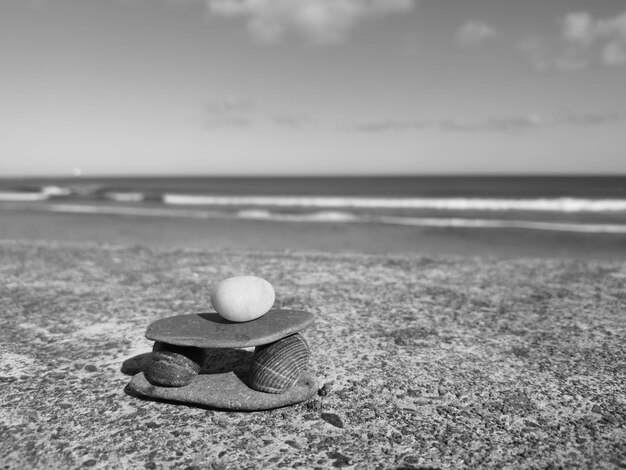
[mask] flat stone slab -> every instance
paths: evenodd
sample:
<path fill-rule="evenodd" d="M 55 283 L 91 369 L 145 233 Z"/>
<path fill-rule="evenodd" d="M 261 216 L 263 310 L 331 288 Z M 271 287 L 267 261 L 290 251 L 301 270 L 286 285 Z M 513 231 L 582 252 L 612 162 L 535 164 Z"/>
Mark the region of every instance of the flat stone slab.
<path fill-rule="evenodd" d="M 147 339 L 183 346 L 191 346 L 205 348 L 240 348 L 261 345 L 271 343 L 302 330 L 314 322 L 314 315 L 308 312 L 295 310 L 272 310 L 258 319 L 242 323 L 232 322 L 223 318 L 216 313 L 206 313 L 179 315 L 157 320 L 149 325 L 145 335 Z"/>
<path fill-rule="evenodd" d="M 240 373 L 230 371 L 225 373 L 205 374 L 198 375 L 190 385 L 179 387 L 162 387 L 151 384 L 141 372 L 134 376 L 128 386 L 131 391 L 150 398 L 183 404 L 204 406 L 226 410 L 255 411 L 274 409 L 302 402 L 314 396 L 318 389 L 316 377 L 310 372 L 303 373 L 295 386 L 286 392 L 279 394 L 274 394 L 256 391 L 247 386 Z"/>

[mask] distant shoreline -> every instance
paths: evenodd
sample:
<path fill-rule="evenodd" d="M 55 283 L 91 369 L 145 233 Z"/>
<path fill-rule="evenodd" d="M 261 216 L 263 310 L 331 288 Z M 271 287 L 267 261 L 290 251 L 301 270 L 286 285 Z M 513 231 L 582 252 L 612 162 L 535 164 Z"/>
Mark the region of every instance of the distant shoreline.
<path fill-rule="evenodd" d="M 86 214 L 4 210 L 0 209 L 0 240 L 47 241 L 143 246 L 218 248 L 238 250 L 284 250 L 367 253 L 375 254 L 396 253 L 412 253 L 426 255 L 447 255 L 499 257 L 521 257 L 602 260 L 626 260 L 626 234 L 598 233 L 577 233 L 509 228 L 479 228 L 387 225 L 376 224 L 302 221 L 298 223 L 278 220 L 219 218 L 142 217 L 105 214 Z"/>

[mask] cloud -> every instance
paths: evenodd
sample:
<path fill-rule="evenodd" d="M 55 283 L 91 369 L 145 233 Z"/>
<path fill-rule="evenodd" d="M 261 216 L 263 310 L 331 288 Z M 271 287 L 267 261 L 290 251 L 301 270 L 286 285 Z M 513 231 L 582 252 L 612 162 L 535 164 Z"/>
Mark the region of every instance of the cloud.
<path fill-rule="evenodd" d="M 590 14 L 586 12 L 569 13 L 562 21 L 562 35 L 565 41 L 577 46 L 582 49 L 590 49 L 594 46 L 599 46 L 601 55 L 601 60 L 604 65 L 611 66 L 626 64 L 626 11 L 615 17 L 607 19 L 594 20 Z"/>
<path fill-rule="evenodd" d="M 302 113 L 276 112 L 269 110 L 249 98 L 234 98 L 214 99 L 205 103 L 203 109 L 203 121 L 206 128 L 211 130 L 220 129 L 245 129 L 255 125 L 272 125 L 287 130 L 298 130 L 313 126 L 315 122 L 310 116 Z"/>
<path fill-rule="evenodd" d="M 459 117 L 455 118 L 445 118 L 437 120 L 389 120 L 375 121 L 359 124 L 353 127 L 353 130 L 359 132 L 374 133 L 394 131 L 423 130 L 429 129 L 447 132 L 467 132 L 482 131 L 505 132 L 516 131 L 538 126 L 542 124 L 543 118 L 536 115 L 527 115 L 525 116 L 514 116 L 498 117 L 480 120 Z"/>
<path fill-rule="evenodd" d="M 461 26 L 456 35 L 457 41 L 464 46 L 471 46 L 480 43 L 497 36 L 497 30 L 492 26 L 482 21 L 470 20 Z"/>
<path fill-rule="evenodd" d="M 311 44 L 321 45 L 341 42 L 354 27 L 362 20 L 390 14 L 407 12 L 414 7 L 416 0 L 206 0 L 210 13 L 216 16 L 233 18 L 241 17 L 246 19 L 249 32 L 258 40 L 265 43 L 275 43 L 290 35 L 296 35 L 302 37 Z"/>
<path fill-rule="evenodd" d="M 439 128 L 444 131 L 454 131 L 469 132 L 478 131 L 507 132 L 518 131 L 541 126 L 545 124 L 545 120 L 541 115 L 529 114 L 528 115 L 495 117 L 482 120 L 462 119 L 454 119 L 444 120 L 437 123 Z"/>
<path fill-rule="evenodd" d="M 204 122 L 207 128 L 211 129 L 226 128 L 244 128 L 249 127 L 252 123 L 253 113 L 255 109 L 254 103 L 250 100 L 246 99 L 226 98 L 207 102 L 204 107 Z"/>
<path fill-rule="evenodd" d="M 554 126 L 593 126 L 624 121 L 625 115 L 618 113 L 587 113 L 583 114 L 565 113 L 549 116 L 531 113 L 532 114 L 503 116 L 481 119 L 459 118 L 447 118 L 435 120 L 383 120 L 357 124 L 349 129 L 355 132 L 370 133 L 392 132 L 430 129 L 445 132 L 494 132 L 507 133 Z"/>
<path fill-rule="evenodd" d="M 584 54 L 577 47 L 567 47 L 559 46 L 544 38 L 527 38 L 518 44 L 518 48 L 526 55 L 535 69 L 543 71 L 546 70 L 552 70 L 571 71 L 586 68 L 590 63 L 590 57 Z"/>
<path fill-rule="evenodd" d="M 521 43 L 520 47 L 528 56 L 535 68 L 542 70 L 553 69 L 566 71 L 583 69 L 596 62 L 608 67 L 626 65 L 626 11 L 614 17 L 605 19 L 594 19 L 590 13 L 582 11 L 569 13 L 558 20 L 560 27 L 559 37 L 550 39 L 527 39 Z"/>
<path fill-rule="evenodd" d="M 358 132 L 369 133 L 375 133 L 393 131 L 420 130 L 426 128 L 433 127 L 433 124 L 425 121 L 395 120 L 389 120 L 373 121 L 362 123 L 352 126 L 350 130 Z"/>
<path fill-rule="evenodd" d="M 626 118 L 623 114 L 615 112 L 610 113 L 597 113 L 575 114 L 567 114 L 563 115 L 562 122 L 573 125 L 586 126 L 591 126 L 615 123 L 622 121 Z"/>
<path fill-rule="evenodd" d="M 277 115 L 272 118 L 272 122 L 276 125 L 284 128 L 297 130 L 298 129 L 302 129 L 311 126 L 313 122 L 312 118 L 306 115 L 288 115 L 285 114 L 281 115 Z"/>
<path fill-rule="evenodd" d="M 626 64 L 626 41 L 618 42 L 620 41 L 613 41 L 606 45 L 603 51 L 602 59 L 605 64 L 610 66 L 614 66 Z"/>
<path fill-rule="evenodd" d="M 569 42 L 576 43 L 587 46 L 593 42 L 595 34 L 594 31 L 594 22 L 590 14 L 586 12 L 574 12 L 569 14 L 560 20 L 561 24 L 563 38 Z"/>

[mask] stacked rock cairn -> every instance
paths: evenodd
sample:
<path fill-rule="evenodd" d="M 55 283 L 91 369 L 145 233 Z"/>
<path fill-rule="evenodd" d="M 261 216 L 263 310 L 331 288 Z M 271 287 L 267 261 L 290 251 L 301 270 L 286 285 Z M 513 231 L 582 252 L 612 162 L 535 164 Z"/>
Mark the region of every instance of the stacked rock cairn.
<path fill-rule="evenodd" d="M 257 391 L 276 394 L 284 393 L 295 385 L 302 373 L 308 365 L 310 354 L 309 346 L 300 333 L 294 333 L 275 342 L 255 347 L 249 371 L 248 386 Z M 231 322 L 252 322 L 269 312 L 275 302 L 275 291 L 272 285 L 264 279 L 253 276 L 239 276 L 226 279 L 215 285 L 211 291 L 211 302 L 216 312 L 223 318 Z M 146 374 L 147 380 L 156 385 L 170 387 L 180 387 L 190 384 L 202 369 L 205 354 L 203 348 L 177 345 L 156 341 L 153 348 L 151 362 Z"/>

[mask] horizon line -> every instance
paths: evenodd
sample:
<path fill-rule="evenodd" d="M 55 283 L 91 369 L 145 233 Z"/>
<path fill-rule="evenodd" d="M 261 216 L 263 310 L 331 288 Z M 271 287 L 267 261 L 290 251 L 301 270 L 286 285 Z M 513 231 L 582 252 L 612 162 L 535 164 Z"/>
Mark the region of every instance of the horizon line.
<path fill-rule="evenodd" d="M 420 178 L 616 178 L 626 178 L 626 173 L 615 174 L 611 173 L 489 173 L 470 172 L 472 173 L 412 173 L 358 174 L 354 173 L 334 174 L 319 173 L 311 174 L 209 174 L 191 174 L 183 173 L 165 174 L 161 173 L 149 174 L 110 174 L 104 173 L 100 174 L 76 176 L 70 175 L 22 175 L 0 176 L 0 181 L 21 180 L 72 180 L 76 181 L 102 179 L 166 179 L 170 178 L 193 179 L 319 179 L 323 178 L 334 179 L 349 179 Z"/>

